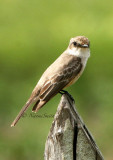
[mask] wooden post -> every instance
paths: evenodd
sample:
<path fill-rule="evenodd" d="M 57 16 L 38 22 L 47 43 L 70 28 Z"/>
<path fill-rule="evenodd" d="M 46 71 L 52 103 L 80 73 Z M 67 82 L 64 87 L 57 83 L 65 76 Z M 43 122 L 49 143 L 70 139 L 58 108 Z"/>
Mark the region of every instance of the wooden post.
<path fill-rule="evenodd" d="M 88 130 L 84 123 L 80 117 L 75 107 L 75 105 L 74 103 L 67 94 L 63 94 L 61 98 L 61 100 L 56 113 L 48 136 L 46 142 L 45 147 L 44 160 L 104 160 L 104 159 L 95 142 L 91 134 Z"/>

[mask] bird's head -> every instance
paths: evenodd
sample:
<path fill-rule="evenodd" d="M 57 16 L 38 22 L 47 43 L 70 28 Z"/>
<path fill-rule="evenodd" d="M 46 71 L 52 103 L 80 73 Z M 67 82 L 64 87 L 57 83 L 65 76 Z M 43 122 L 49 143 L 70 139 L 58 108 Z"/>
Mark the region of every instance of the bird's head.
<path fill-rule="evenodd" d="M 71 38 L 69 45 L 70 50 L 72 48 L 89 48 L 90 47 L 90 43 L 88 39 L 89 38 L 87 38 L 83 36 L 76 36 L 78 37 Z"/>
<path fill-rule="evenodd" d="M 78 52 L 78 54 L 88 54 L 86 53 L 91 51 L 89 51 L 90 45 L 90 41 L 88 40 L 89 39 L 84 36 L 76 36 L 78 37 L 71 38 L 68 48 L 70 51 L 70 53 L 75 54 L 74 52 Z"/>

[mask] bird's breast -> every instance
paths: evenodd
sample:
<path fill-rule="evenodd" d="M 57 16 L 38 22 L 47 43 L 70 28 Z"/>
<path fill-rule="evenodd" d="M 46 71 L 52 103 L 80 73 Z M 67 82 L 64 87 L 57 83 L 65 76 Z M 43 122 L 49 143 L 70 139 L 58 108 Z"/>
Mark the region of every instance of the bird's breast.
<path fill-rule="evenodd" d="M 81 75 L 83 71 L 81 68 L 81 71 L 68 83 L 65 87 L 65 88 L 68 87 L 76 82 Z"/>

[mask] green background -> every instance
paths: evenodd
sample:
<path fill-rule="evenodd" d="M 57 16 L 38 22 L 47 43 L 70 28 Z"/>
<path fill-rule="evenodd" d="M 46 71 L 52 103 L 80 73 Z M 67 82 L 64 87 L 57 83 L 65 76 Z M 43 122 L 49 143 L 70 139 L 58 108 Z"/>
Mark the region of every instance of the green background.
<path fill-rule="evenodd" d="M 80 35 L 84 35 L 89 38 L 91 45 L 91 55 L 84 73 L 77 83 L 67 89 L 72 94 L 76 101 L 77 109 L 91 132 L 95 138 L 97 144 L 104 155 L 105 159 L 109 160 L 113 159 L 113 1 L 107 0 L 102 1 L 94 0 L 47 0 L 0 0 L 0 93 L 0 160 L 43 160 L 43 155 L 45 142 L 53 119 L 50 115 L 54 115 L 55 113 L 61 97 L 59 94 L 55 97 L 38 112 L 39 117 L 35 118 L 30 116 L 31 108 L 27 111 L 27 115 L 19 121 L 16 127 L 12 128 L 9 126 L 21 108 L 27 100 L 32 90 L 36 84 L 44 70 L 67 48 L 70 38 Z"/>

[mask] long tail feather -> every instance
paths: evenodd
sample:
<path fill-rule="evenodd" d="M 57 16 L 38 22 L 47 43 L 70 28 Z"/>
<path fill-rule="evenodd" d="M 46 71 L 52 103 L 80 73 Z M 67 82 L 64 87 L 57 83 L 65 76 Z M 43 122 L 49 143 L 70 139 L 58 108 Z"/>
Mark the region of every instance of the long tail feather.
<path fill-rule="evenodd" d="M 23 107 L 13 122 L 12 121 L 11 127 L 15 126 L 16 124 L 23 114 L 28 108 L 32 103 L 33 100 L 29 100 Z"/>

